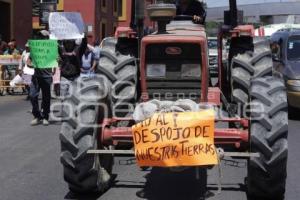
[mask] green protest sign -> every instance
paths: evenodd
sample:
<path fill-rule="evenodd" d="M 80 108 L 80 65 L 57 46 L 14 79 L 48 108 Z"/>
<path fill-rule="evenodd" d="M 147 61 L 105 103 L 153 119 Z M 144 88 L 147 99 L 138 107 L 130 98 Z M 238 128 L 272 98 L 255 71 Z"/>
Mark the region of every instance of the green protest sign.
<path fill-rule="evenodd" d="M 57 57 L 58 59 L 58 44 L 56 40 L 30 40 L 29 42 L 30 50 L 30 54 L 34 68 L 54 68 L 58 66 Z"/>

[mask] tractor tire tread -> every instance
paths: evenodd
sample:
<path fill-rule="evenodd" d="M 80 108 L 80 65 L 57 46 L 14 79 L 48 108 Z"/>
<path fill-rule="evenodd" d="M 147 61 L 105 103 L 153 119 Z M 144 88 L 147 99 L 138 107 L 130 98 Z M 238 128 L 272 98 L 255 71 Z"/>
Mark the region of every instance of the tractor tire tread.
<path fill-rule="evenodd" d="M 98 87 L 99 81 L 94 79 L 86 79 L 82 82 L 78 82 L 82 79 L 79 78 L 72 83 L 73 89 L 71 96 L 66 98 L 65 102 L 70 103 L 73 109 L 63 112 L 64 117 L 68 117 L 69 119 L 63 122 L 60 134 L 59 136 L 61 144 L 61 154 L 60 158 L 64 171 L 64 179 L 68 184 L 71 191 L 75 193 L 88 193 L 101 192 L 107 189 L 106 186 L 109 183 L 105 182 L 100 174 L 106 173 L 105 176 L 109 176 L 109 173 L 101 167 L 101 163 L 95 164 L 98 159 L 98 156 L 87 154 L 87 151 L 98 148 L 95 142 L 97 138 L 98 132 L 97 128 L 86 127 L 80 124 L 84 118 L 87 122 L 84 123 L 95 125 L 98 123 L 98 117 L 99 113 L 97 103 L 99 103 L 99 97 L 96 97 L 102 89 L 107 86 L 104 82 L 101 88 Z M 85 95 L 91 95 L 88 100 Z M 72 115 L 69 118 L 67 114 Z M 81 89 L 77 87 L 81 85 Z"/>
<path fill-rule="evenodd" d="M 231 97 L 231 101 L 236 104 L 240 103 L 241 104 L 246 104 L 249 99 L 249 92 L 251 84 L 251 80 L 255 78 L 263 77 L 272 75 L 272 60 L 270 48 L 268 46 L 268 41 L 261 38 L 254 38 L 253 44 L 255 49 L 252 51 L 246 51 L 245 53 L 239 54 L 232 59 L 231 68 L 232 72 L 231 83 L 231 89 L 232 93 Z M 240 90 L 244 91 L 243 93 L 239 92 L 236 92 L 236 90 Z"/>
<path fill-rule="evenodd" d="M 262 105 L 263 108 L 261 113 L 264 117 L 256 119 L 257 115 L 252 115 L 251 123 L 250 144 L 251 152 L 256 152 L 260 154 L 260 158 L 250 158 L 248 166 L 248 176 L 247 180 L 248 186 L 248 194 L 251 199 L 282 199 L 284 198 L 287 169 L 288 145 L 287 139 L 288 131 L 288 126 L 287 101 L 285 88 L 281 80 L 276 77 L 263 77 L 253 80 L 250 91 L 251 101 L 253 103 Z M 258 90 L 261 95 L 256 95 Z"/>

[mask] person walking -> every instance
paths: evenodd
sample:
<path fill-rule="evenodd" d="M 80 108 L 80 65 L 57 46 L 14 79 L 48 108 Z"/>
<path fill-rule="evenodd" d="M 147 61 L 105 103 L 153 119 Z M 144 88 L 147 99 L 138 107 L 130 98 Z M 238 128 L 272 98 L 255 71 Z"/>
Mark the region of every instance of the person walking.
<path fill-rule="evenodd" d="M 32 77 L 32 82 L 30 86 L 30 98 L 32 106 L 32 113 L 34 117 L 30 124 L 33 126 L 35 126 L 41 123 L 45 126 L 49 126 L 49 118 L 51 99 L 51 95 L 52 73 L 52 69 L 50 68 L 41 69 L 39 68 L 35 68 L 34 73 Z M 40 34 L 41 39 L 48 39 L 49 33 L 46 31 L 41 31 Z M 42 92 L 42 102 L 41 104 L 42 112 L 41 112 L 38 98 L 40 93 L 40 89 Z M 32 68 L 33 66 L 31 57 L 30 56 L 27 62 L 27 65 Z"/>

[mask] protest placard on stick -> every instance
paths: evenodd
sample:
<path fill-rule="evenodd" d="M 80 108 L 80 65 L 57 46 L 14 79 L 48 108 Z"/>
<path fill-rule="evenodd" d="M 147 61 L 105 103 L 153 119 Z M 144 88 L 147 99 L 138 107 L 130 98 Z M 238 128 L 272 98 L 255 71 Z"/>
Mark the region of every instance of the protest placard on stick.
<path fill-rule="evenodd" d="M 218 164 L 217 154 L 214 142 L 214 128 L 215 122 L 213 109 L 199 112 L 167 113 L 156 113 L 150 118 L 140 123 L 133 126 L 132 130 L 135 148 L 135 155 L 139 166 L 173 167 L 188 166 L 193 166 L 214 165 Z"/>
<path fill-rule="evenodd" d="M 57 57 L 58 59 L 58 44 L 56 40 L 30 40 L 29 42 L 30 50 L 30 54 L 34 68 L 54 68 L 58 66 Z"/>
<path fill-rule="evenodd" d="M 52 12 L 49 17 L 49 21 L 50 39 L 63 40 L 67 40 L 83 38 L 84 36 L 85 26 L 80 13 L 72 12 Z"/>

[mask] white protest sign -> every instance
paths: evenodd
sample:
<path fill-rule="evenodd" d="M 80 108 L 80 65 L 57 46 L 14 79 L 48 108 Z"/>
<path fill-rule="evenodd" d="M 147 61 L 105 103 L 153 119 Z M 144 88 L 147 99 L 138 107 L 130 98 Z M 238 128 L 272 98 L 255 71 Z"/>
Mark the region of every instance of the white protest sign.
<path fill-rule="evenodd" d="M 50 39 L 59 40 L 67 40 L 83 38 L 84 34 L 85 26 L 80 13 L 72 12 L 52 12 L 49 17 L 49 21 Z"/>

